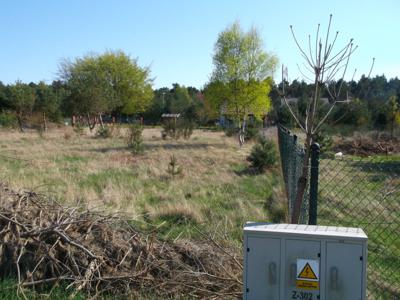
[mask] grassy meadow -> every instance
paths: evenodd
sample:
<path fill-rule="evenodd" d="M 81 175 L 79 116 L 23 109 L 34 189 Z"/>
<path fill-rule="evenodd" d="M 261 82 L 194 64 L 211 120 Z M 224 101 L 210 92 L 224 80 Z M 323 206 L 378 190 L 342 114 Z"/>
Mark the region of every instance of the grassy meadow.
<path fill-rule="evenodd" d="M 156 226 L 158 233 L 167 238 L 196 238 L 199 230 L 209 233 L 217 232 L 230 241 L 241 241 L 241 226 L 248 220 L 261 221 L 284 216 L 284 203 L 280 203 L 282 188 L 278 168 L 261 175 L 256 175 L 246 172 L 248 165 L 246 158 L 253 144 L 251 141 L 241 148 L 233 137 L 228 137 L 222 132 L 195 130 L 191 138 L 187 140 L 162 140 L 161 135 L 161 128 L 147 128 L 143 130 L 144 151 L 143 155 L 133 155 L 127 146 L 126 138 L 127 132 L 126 128 L 116 127 L 111 138 L 97 138 L 94 133 L 85 130 L 83 134 L 75 133 L 70 126 L 51 130 L 43 134 L 33 131 L 23 133 L 8 130 L 0 131 L 0 164 L 1 180 L 16 189 L 27 189 L 51 196 L 69 205 L 78 205 L 84 208 L 103 210 L 111 213 L 121 212 L 138 224 L 150 224 Z M 182 173 L 174 176 L 167 171 L 171 156 L 175 156 Z"/>

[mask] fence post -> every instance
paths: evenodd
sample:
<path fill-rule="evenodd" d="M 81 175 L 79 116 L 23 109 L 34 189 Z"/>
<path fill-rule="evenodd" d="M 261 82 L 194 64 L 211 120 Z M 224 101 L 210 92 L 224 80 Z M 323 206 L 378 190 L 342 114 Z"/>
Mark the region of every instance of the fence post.
<path fill-rule="evenodd" d="M 320 147 L 318 143 L 313 143 L 311 146 L 311 163 L 310 178 L 309 213 L 309 225 L 316 225 L 317 223 L 318 188 L 319 163 Z"/>

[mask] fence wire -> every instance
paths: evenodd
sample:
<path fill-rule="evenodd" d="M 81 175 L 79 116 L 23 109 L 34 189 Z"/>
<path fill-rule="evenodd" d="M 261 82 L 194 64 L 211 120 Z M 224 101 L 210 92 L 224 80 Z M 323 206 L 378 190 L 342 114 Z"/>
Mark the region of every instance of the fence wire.
<path fill-rule="evenodd" d="M 305 154 L 304 149 L 298 144 L 296 135 L 292 134 L 289 130 L 282 126 L 278 126 L 278 137 L 282 169 L 286 190 L 288 202 L 288 212 L 289 216 L 292 216 L 293 209 L 296 197 L 297 189 L 297 183 L 302 171 L 302 166 Z M 299 223 L 304 224 L 308 224 L 309 200 L 308 191 L 304 196 L 300 214 L 300 219 Z"/>
<path fill-rule="evenodd" d="M 400 159 L 393 157 L 381 157 L 377 156 L 364 158 L 349 156 L 335 159 L 320 158 L 318 209 L 318 224 L 352 227 L 361 227 L 368 236 L 368 299 L 400 299 Z"/>
<path fill-rule="evenodd" d="M 355 156 L 327 157 L 322 154 L 319 160 L 318 199 L 317 221 L 319 225 L 354 227 L 361 227 L 368 236 L 368 282 L 367 291 L 368 299 L 400 299 L 400 156 L 383 156 L 359 157 Z M 286 128 L 278 126 L 278 135 L 283 175 L 287 191 L 289 216 L 291 216 L 296 195 L 297 181 L 301 174 L 301 167 L 304 157 L 304 150 L 298 145 L 296 136 L 290 133 Z M 301 223 L 307 223 L 309 208 L 308 196 L 306 194 L 301 213 Z"/>

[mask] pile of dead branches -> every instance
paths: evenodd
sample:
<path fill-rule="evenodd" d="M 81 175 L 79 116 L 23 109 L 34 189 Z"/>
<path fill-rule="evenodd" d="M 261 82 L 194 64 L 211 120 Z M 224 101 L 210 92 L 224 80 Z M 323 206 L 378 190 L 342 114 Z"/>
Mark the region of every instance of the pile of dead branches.
<path fill-rule="evenodd" d="M 108 294 L 129 295 L 148 293 L 164 298 L 185 296 L 197 298 L 222 298 L 227 299 L 240 297 L 242 287 L 241 278 L 242 270 L 241 261 L 236 258 L 235 250 L 221 246 L 211 239 L 199 243 L 187 242 L 164 242 L 156 238 L 156 234 L 138 231 L 125 220 L 119 217 L 81 210 L 77 207 L 67 208 L 52 200 L 32 192 L 15 192 L 4 185 L 0 185 L 0 278 L 17 278 L 22 294 L 25 288 L 62 283 L 74 293 L 80 292 L 93 296 Z"/>
<path fill-rule="evenodd" d="M 335 152 L 342 152 L 346 154 L 365 156 L 379 154 L 389 154 L 400 153 L 400 140 L 395 138 L 391 139 L 377 138 L 373 138 L 369 136 L 359 136 L 355 137 L 344 138 L 337 141 L 336 142 L 332 150 Z"/>

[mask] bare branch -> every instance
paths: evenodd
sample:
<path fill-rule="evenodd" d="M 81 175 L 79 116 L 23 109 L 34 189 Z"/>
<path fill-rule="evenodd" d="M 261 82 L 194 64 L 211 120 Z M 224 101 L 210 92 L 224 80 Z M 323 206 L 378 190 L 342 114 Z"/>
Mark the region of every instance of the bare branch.
<path fill-rule="evenodd" d="M 344 79 L 347 69 L 349 63 L 350 55 L 349 55 L 347 59 L 343 73 L 341 80 L 341 81 L 338 92 L 338 96 L 340 97 L 341 90 L 343 85 Z M 351 43 L 350 52 L 351 53 L 353 43 L 352 45 Z"/>
<path fill-rule="evenodd" d="M 372 72 L 374 65 L 375 61 L 375 57 L 374 56 L 370 70 L 367 77 L 370 78 L 370 76 Z"/>
<path fill-rule="evenodd" d="M 314 81 L 308 77 L 308 76 L 304 74 L 298 64 L 296 64 L 298 68 L 299 71 L 303 77 L 312 82 Z"/>
<path fill-rule="evenodd" d="M 309 49 L 310 57 L 310 61 L 311 59 L 312 64 L 315 64 L 315 62 L 313 58 L 311 46 L 311 35 L 308 35 Z"/>
<path fill-rule="evenodd" d="M 354 78 L 357 71 L 357 68 L 355 68 L 351 81 L 354 81 Z"/>
<path fill-rule="evenodd" d="M 305 131 L 305 129 L 294 112 L 293 111 L 290 106 L 289 103 L 288 103 L 285 95 L 283 95 L 282 100 L 283 98 L 284 102 L 288 108 L 290 113 L 295 120 L 298 126 L 304 131 Z"/>
<path fill-rule="evenodd" d="M 319 25 L 318 23 L 317 30 L 315 45 L 315 49 L 316 61 L 316 65 L 319 66 L 320 62 L 320 56 L 318 54 L 318 40 L 320 27 L 320 23 Z"/>
<path fill-rule="evenodd" d="M 293 30 L 292 25 L 290 25 L 290 29 L 294 40 L 302 55 L 307 62 L 311 67 L 312 68 L 315 66 L 310 61 L 306 54 L 301 47 L 298 42 Z"/>

